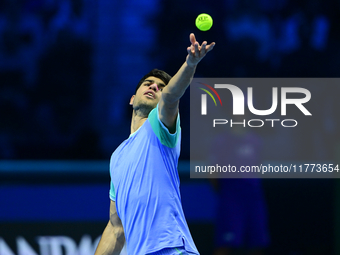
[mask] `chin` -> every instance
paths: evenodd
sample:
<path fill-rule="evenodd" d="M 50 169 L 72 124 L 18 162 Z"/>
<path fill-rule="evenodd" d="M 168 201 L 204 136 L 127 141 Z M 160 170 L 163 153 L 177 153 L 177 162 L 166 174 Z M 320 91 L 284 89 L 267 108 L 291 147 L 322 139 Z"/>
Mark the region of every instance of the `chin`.
<path fill-rule="evenodd" d="M 146 117 L 147 117 L 152 110 L 157 106 L 157 103 L 151 102 L 153 103 L 149 102 L 140 102 L 139 104 L 133 107 L 135 111 L 139 111 L 140 113 Z"/>

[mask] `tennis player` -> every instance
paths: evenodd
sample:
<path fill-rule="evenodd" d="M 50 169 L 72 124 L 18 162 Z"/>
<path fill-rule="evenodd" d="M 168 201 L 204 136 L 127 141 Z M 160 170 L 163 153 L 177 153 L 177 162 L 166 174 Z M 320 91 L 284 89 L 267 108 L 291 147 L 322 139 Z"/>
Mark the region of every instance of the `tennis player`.
<path fill-rule="evenodd" d="M 110 163 L 111 187 L 110 192 L 110 218 L 99 243 L 95 255 L 119 254 L 126 240 L 127 255 L 174 255 L 199 254 L 190 233 L 182 208 L 179 186 L 180 183 L 177 168 L 180 149 L 181 131 L 179 113 L 179 101 L 191 82 L 197 65 L 215 45 L 215 43 L 208 44 L 205 40 L 201 46 L 196 40 L 194 34 L 190 34 L 191 45 L 187 49 L 188 54 L 184 63 L 172 79 L 166 72 L 155 69 L 143 77 L 138 84 L 135 93 L 131 98 L 130 103 L 133 108 L 130 136 L 116 149 L 112 155 Z"/>

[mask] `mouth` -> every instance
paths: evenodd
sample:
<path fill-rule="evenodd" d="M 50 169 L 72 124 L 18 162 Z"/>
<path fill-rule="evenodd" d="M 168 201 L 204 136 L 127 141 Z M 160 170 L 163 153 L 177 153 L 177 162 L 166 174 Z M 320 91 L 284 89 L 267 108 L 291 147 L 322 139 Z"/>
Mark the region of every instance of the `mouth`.
<path fill-rule="evenodd" d="M 150 98 L 155 99 L 155 95 L 154 91 L 150 90 L 149 90 L 145 92 L 144 95 Z"/>

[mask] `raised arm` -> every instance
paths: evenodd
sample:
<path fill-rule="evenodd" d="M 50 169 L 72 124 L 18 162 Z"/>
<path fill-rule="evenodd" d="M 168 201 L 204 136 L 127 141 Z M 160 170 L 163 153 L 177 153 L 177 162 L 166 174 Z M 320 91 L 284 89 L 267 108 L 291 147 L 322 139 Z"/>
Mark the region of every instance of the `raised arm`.
<path fill-rule="evenodd" d="M 206 41 L 204 41 L 201 46 L 197 41 L 193 33 L 190 33 L 190 39 L 191 45 L 187 49 L 188 54 L 184 63 L 178 71 L 172 78 L 169 82 L 167 86 L 163 89 L 162 96 L 159 102 L 159 113 L 160 119 L 171 132 L 175 127 L 175 123 L 178 112 L 179 99 L 182 97 L 185 91 L 189 85 L 194 75 L 196 68 L 197 64 L 201 61 L 208 52 L 212 50 L 215 45 L 214 42 L 208 45 Z"/>
<path fill-rule="evenodd" d="M 119 255 L 123 247 L 125 242 L 125 238 L 124 231 L 121 221 L 117 214 L 115 203 L 115 202 L 111 200 L 110 207 L 110 219 L 103 233 L 100 241 L 96 250 L 95 255 Z"/>

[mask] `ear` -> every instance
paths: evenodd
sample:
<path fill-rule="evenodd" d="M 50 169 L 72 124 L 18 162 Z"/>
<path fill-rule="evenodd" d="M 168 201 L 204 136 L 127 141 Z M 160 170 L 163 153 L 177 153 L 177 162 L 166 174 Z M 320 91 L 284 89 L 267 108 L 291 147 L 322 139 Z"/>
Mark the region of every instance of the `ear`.
<path fill-rule="evenodd" d="M 130 103 L 128 104 L 133 105 L 133 100 L 134 102 L 135 95 L 133 95 L 130 100 Z"/>

